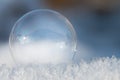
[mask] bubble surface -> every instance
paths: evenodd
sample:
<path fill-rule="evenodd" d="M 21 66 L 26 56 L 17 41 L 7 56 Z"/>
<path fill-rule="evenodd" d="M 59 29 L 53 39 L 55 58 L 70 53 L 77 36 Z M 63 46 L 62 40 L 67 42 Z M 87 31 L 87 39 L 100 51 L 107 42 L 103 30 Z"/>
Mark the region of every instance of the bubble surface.
<path fill-rule="evenodd" d="M 57 12 L 52 10 L 43 9 L 41 10 L 36 10 L 29 12 L 19 19 L 15 24 L 12 30 L 10 35 L 9 42 L 11 53 L 12 56 L 15 62 L 21 64 L 28 64 L 35 63 L 33 64 L 48 63 L 67 63 L 71 62 L 76 49 L 76 34 L 74 29 L 72 25 L 64 16 Z"/>

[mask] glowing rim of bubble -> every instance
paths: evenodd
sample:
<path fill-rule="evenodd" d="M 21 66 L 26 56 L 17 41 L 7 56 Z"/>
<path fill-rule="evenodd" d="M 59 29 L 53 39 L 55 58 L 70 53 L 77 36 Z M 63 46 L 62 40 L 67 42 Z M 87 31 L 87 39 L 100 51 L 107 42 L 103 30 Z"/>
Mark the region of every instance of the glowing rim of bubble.
<path fill-rule="evenodd" d="M 74 39 L 73 46 L 74 55 L 73 53 L 73 59 L 74 61 L 74 56 L 75 56 L 77 49 L 76 51 L 77 47 L 77 37 L 76 32 L 73 26 L 67 18 L 58 12 L 53 10 L 47 9 L 37 9 L 26 13 L 17 20 L 14 25 L 10 33 L 9 40 L 9 46 L 10 54 L 13 60 L 13 62 L 17 63 L 13 55 L 14 51 L 13 53 L 13 49 L 11 43 L 11 42 L 13 39 L 12 34 L 13 36 L 13 32 L 16 26 L 23 18 L 32 13 L 42 11 L 51 12 L 57 15 L 60 15 L 62 18 L 63 19 L 68 23 L 69 27 L 68 27 L 73 34 L 72 37 L 73 35 L 73 41 Z"/>

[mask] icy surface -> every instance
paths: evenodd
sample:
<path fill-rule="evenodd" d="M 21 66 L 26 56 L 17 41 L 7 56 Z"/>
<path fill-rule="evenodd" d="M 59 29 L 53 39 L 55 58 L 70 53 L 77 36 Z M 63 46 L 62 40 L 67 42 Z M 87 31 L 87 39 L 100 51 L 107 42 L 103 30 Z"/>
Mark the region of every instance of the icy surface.
<path fill-rule="evenodd" d="M 71 64 L 63 65 L 65 64 L 55 65 L 27 65 L 25 66 L 21 65 L 17 66 L 9 67 L 6 65 L 0 65 L 0 80 L 120 80 L 120 59 L 118 59 L 114 57 L 110 58 L 106 57 L 106 58 L 95 59 L 88 63 L 89 62 L 81 61 L 78 66 L 78 64 Z"/>

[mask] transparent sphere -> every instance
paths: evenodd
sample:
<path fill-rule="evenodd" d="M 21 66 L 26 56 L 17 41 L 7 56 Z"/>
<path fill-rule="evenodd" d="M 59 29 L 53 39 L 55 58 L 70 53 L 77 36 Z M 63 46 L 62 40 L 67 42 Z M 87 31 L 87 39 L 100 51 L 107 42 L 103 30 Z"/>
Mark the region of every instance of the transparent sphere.
<path fill-rule="evenodd" d="M 10 35 L 9 42 L 11 53 L 12 56 L 15 62 L 21 64 L 29 64 L 33 63 L 36 64 L 45 63 L 50 63 L 54 64 L 59 63 L 67 63 L 71 62 L 73 57 L 75 53 L 76 47 L 76 34 L 74 29 L 70 22 L 62 15 L 60 13 L 50 10 L 43 9 L 41 10 L 35 10 L 30 12 L 26 14 L 17 21 L 12 30 Z"/>

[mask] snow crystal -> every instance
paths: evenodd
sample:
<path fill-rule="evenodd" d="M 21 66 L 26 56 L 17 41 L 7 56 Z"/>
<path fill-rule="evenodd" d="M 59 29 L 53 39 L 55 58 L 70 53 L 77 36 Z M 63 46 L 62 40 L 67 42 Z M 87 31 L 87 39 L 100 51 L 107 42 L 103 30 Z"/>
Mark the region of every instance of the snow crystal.
<path fill-rule="evenodd" d="M 65 64 L 53 65 L 22 65 L 11 67 L 6 66 L 8 65 L 2 65 L 1 63 L 0 68 L 0 80 L 120 80 L 120 59 L 113 57 L 112 58 L 106 57 L 107 58 L 103 58 L 95 59 L 88 63 L 89 62 L 82 61 L 78 64 L 71 64 L 63 65 Z"/>

